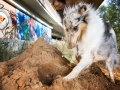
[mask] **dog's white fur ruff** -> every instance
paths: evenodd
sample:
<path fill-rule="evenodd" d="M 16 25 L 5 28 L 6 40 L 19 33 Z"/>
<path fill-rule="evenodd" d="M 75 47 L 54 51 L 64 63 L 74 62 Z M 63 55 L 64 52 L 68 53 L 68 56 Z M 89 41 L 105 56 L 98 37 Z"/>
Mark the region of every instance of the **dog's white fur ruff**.
<path fill-rule="evenodd" d="M 83 70 L 87 68 L 94 62 L 101 60 L 105 60 L 107 69 L 108 69 L 110 76 L 113 82 L 114 82 L 114 77 L 112 71 L 114 67 L 116 67 L 119 61 L 117 51 L 117 47 L 116 36 L 114 31 L 111 27 L 109 30 L 110 31 L 105 34 L 105 24 L 103 20 L 97 15 L 92 5 L 81 2 L 81 3 L 75 5 L 71 7 L 69 6 L 64 9 L 64 17 L 63 21 L 66 23 L 64 23 L 67 29 L 69 30 L 71 26 L 78 26 L 82 21 L 83 20 L 78 20 L 75 18 L 84 17 L 85 15 L 85 19 L 87 23 L 87 25 L 85 33 L 82 37 L 82 40 L 80 40 L 76 42 L 76 46 L 73 48 L 72 48 L 74 53 L 73 55 L 73 59 L 75 59 L 75 55 L 77 55 L 77 53 L 81 56 L 81 60 L 80 61 L 68 75 L 63 78 L 68 80 L 77 77 L 79 73 Z M 86 6 L 86 11 L 82 14 L 78 13 L 80 7 L 84 6 L 82 5 Z M 69 31 L 66 31 L 67 35 L 65 36 L 69 38 L 70 35 Z M 110 38 L 109 36 L 108 33 L 110 34 Z M 74 30 L 71 34 L 74 32 L 75 34 Z"/>

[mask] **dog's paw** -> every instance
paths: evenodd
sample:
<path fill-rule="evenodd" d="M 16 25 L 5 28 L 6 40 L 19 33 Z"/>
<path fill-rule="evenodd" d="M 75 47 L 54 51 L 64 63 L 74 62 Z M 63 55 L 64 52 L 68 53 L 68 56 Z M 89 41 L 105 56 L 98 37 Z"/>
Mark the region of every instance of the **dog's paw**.
<path fill-rule="evenodd" d="M 73 76 L 69 75 L 66 76 L 62 78 L 67 81 L 68 81 L 74 78 Z"/>
<path fill-rule="evenodd" d="M 113 79 L 111 79 L 111 82 L 115 84 L 115 80 Z"/>
<path fill-rule="evenodd" d="M 68 81 L 70 79 L 66 76 L 62 78 L 64 79 L 62 80 L 64 80 Z"/>

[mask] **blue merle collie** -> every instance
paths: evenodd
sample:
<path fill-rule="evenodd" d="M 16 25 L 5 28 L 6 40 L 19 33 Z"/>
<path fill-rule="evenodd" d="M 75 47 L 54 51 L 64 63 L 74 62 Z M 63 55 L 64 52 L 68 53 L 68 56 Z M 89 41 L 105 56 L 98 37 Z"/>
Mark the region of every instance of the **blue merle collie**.
<path fill-rule="evenodd" d="M 63 21 L 66 28 L 65 31 L 65 35 L 67 43 L 69 49 L 73 49 L 72 63 L 73 62 L 77 59 L 75 58 L 79 56 L 81 57 L 80 61 L 67 76 L 66 76 L 63 78 L 69 80 L 76 77 L 77 77 L 80 72 L 85 69 L 89 67 L 93 62 L 97 62 L 98 61 L 103 60 L 106 62 L 106 66 L 108 70 L 112 81 L 114 82 L 114 77 L 112 72 L 114 67 L 116 67 L 119 62 L 118 56 L 117 52 L 118 52 L 117 46 L 116 37 L 114 30 L 110 27 L 109 23 L 108 23 L 103 20 L 97 15 L 95 10 L 92 6 L 91 4 L 88 4 L 81 2 L 77 4 L 71 7 L 71 6 L 66 7 L 64 10 L 64 17 Z"/>

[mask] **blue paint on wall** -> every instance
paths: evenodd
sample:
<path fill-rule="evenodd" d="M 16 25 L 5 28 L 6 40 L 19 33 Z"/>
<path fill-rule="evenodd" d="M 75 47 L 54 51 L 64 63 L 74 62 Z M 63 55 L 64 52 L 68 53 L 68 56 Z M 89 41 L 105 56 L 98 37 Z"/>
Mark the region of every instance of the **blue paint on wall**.
<path fill-rule="evenodd" d="M 17 9 L 15 10 L 16 12 L 15 11 L 16 16 L 17 28 L 16 27 L 18 39 L 23 40 L 28 40 L 33 41 L 35 38 L 44 37 L 46 41 L 50 42 L 51 40 L 51 29 L 45 26 L 32 18 L 26 14 Z"/>

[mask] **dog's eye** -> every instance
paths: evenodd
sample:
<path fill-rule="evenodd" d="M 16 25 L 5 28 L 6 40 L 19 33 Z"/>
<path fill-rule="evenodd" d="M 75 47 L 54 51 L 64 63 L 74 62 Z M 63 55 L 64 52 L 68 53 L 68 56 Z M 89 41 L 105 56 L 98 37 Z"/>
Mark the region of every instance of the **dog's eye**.
<path fill-rule="evenodd" d="M 77 30 L 77 26 L 76 25 L 73 29 L 76 31 Z"/>
<path fill-rule="evenodd" d="M 80 17 L 76 19 L 78 20 L 79 22 L 81 18 Z"/>

